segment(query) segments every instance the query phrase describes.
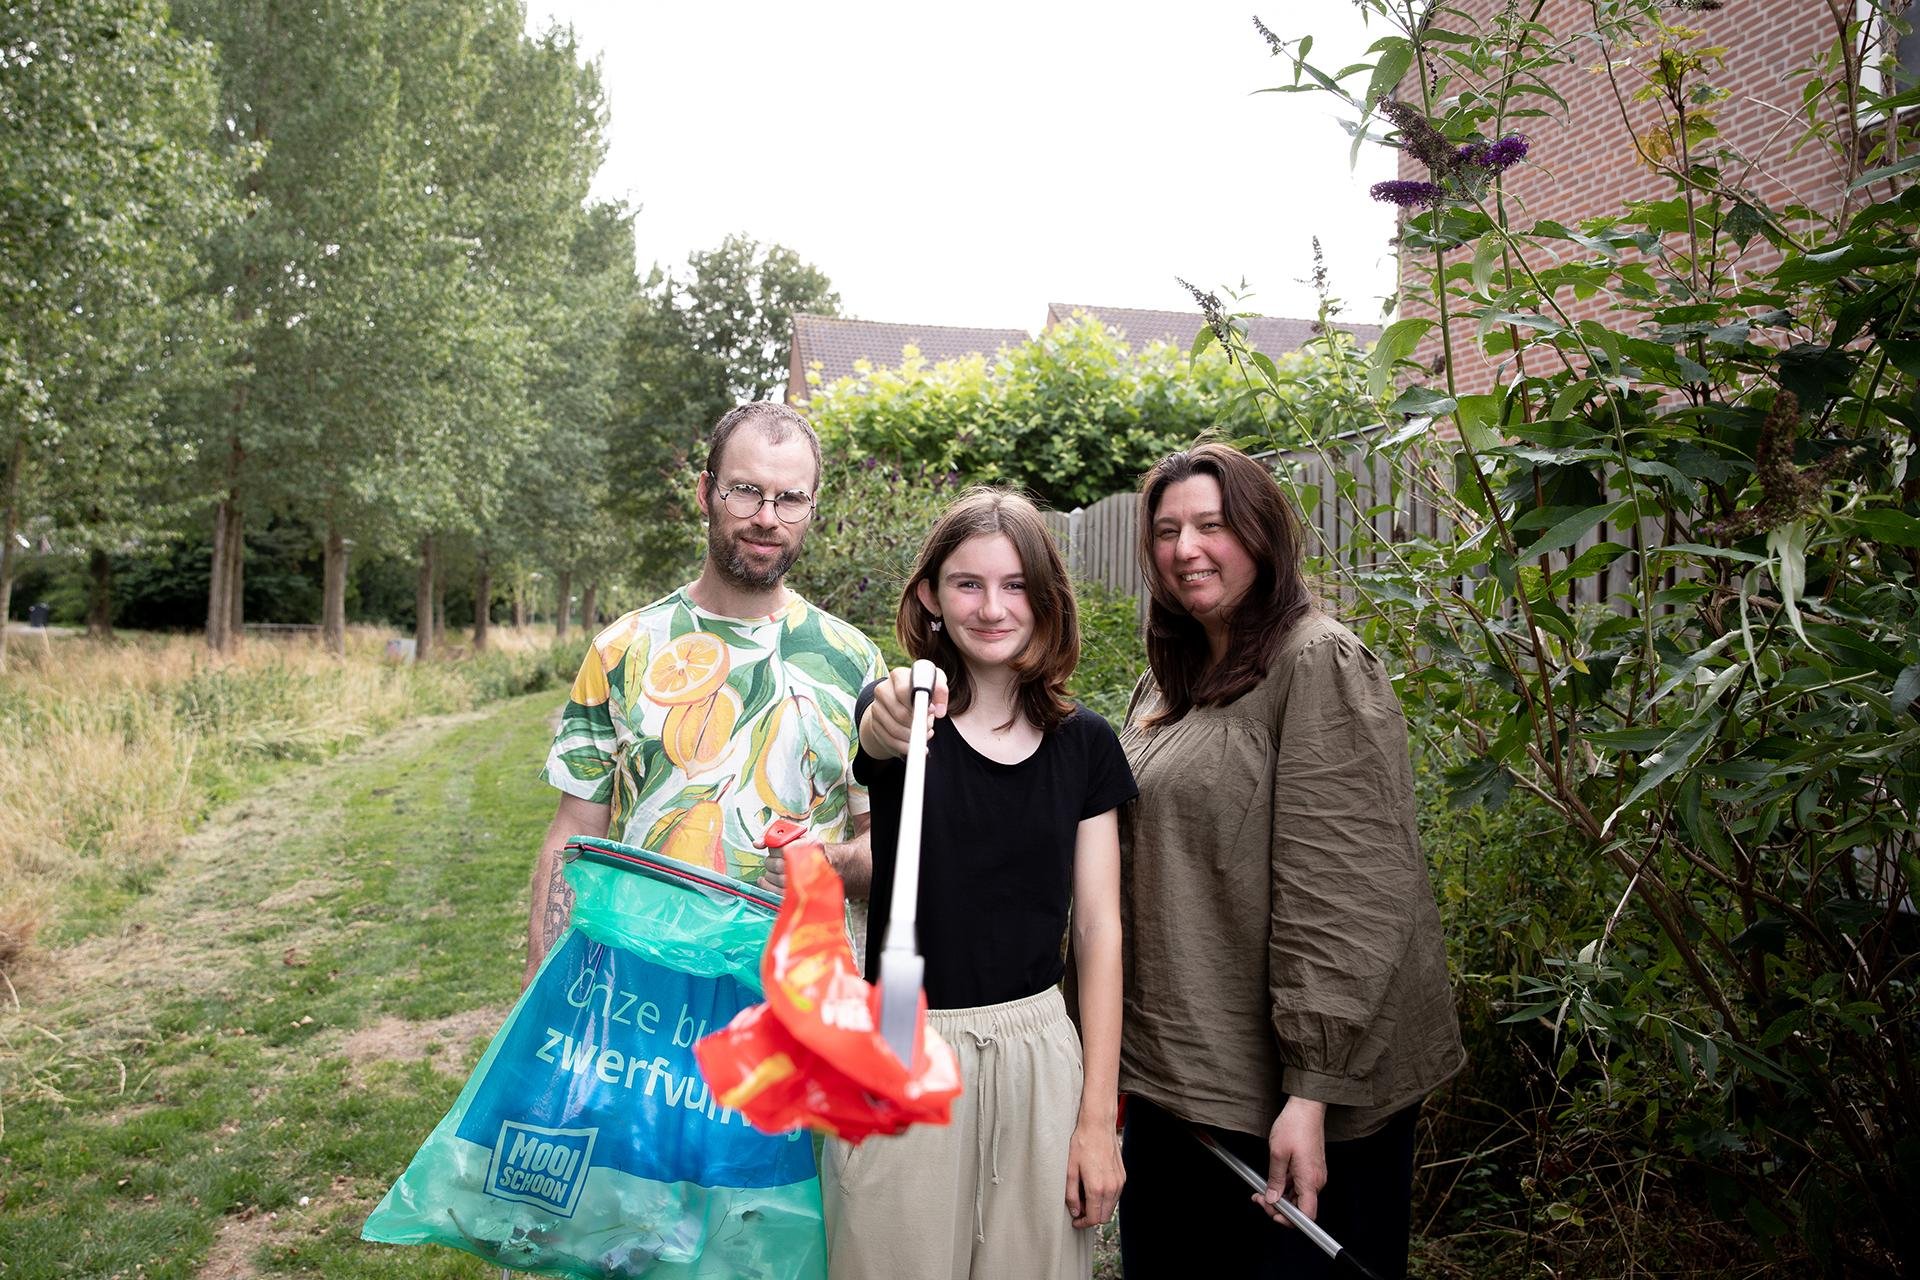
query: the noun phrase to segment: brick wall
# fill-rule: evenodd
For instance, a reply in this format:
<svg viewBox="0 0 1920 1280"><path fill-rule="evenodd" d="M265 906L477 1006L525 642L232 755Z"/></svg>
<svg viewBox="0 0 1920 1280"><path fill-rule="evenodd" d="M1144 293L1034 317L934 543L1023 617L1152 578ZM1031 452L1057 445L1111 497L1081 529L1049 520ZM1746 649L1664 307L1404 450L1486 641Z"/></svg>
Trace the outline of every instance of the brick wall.
<svg viewBox="0 0 1920 1280"><path fill-rule="evenodd" d="M1732 92L1714 113L1722 136L1754 164L1741 182L1773 211L1792 203L1832 209L1848 179L1830 149L1813 145L1789 155L1801 132L1803 68L1837 38L1830 1L1851 10L1851 0L1728 0L1722 9L1710 11L1665 10L1669 22L1705 31L1699 45L1726 47L1724 65L1699 74L1705 82ZM1606 75L1592 70L1603 62L1601 46L1588 40L1575 42L1568 62L1545 78L1570 104L1567 112L1516 122L1531 142L1528 160L1506 173L1504 182L1512 224L1550 218L1571 227L1583 219L1619 211L1629 200L1666 198L1674 194L1671 181L1653 172L1639 158L1632 138L1658 119L1654 104L1626 102L1625 114ZM1472 322L1452 324L1457 377L1463 391L1482 391L1512 376L1511 356L1487 357L1478 350ZM1402 316L1434 316L1425 270L1433 264L1428 250L1419 262L1401 260ZM1559 37L1592 31L1591 11L1585 0L1547 0L1540 20ZM1581 302L1564 290L1558 300L1576 319L1602 315L1611 303L1605 293ZM1748 273L1777 261L1777 252L1756 237L1740 263ZM1430 369L1440 367L1442 344L1436 328L1415 353ZM1453 0L1455 8L1491 19L1501 0ZM1615 72L1623 99L1644 80L1622 67ZM1403 153L1399 177L1423 180L1424 167ZM1418 85L1409 82L1401 96L1418 102ZM1613 49L1616 62L1632 56L1632 50ZM1465 19L1449 17L1447 26L1460 30Z"/></svg>

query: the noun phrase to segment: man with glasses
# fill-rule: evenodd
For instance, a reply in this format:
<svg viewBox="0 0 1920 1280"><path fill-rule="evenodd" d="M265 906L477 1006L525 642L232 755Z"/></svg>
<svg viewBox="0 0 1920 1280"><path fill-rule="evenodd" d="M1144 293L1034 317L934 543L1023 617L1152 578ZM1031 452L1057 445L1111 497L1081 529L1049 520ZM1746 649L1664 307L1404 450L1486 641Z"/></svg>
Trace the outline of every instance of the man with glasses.
<svg viewBox="0 0 1920 1280"><path fill-rule="evenodd" d="M715 426L695 497L707 521L707 549L700 577L652 604L623 616L596 636L576 678L542 776L563 794L535 863L526 980L567 925L573 895L563 879L561 850L575 835L608 836L778 891L785 888L781 857L754 844L775 817L797 820L822 840L853 897L865 896L869 872L867 795L851 778L854 700L864 684L885 674L880 651L857 629L808 603L783 585L814 515L822 462L818 440L804 416L784 404L757 401L731 409Z"/></svg>

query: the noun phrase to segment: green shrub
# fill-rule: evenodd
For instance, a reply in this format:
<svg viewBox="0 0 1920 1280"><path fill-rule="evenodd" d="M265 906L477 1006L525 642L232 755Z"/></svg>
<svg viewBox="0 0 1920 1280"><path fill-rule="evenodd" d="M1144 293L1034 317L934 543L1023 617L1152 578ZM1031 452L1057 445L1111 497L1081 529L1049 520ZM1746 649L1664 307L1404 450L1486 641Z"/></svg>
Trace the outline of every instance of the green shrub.
<svg viewBox="0 0 1920 1280"><path fill-rule="evenodd" d="M1593 6L1589 33L1449 11L1444 28L1413 21L1399 0L1361 0L1382 34L1366 63L1332 75L1310 66L1310 42L1267 37L1300 91L1333 93L1358 139L1385 138L1428 172L1377 192L1402 204L1403 314L1380 339L1372 369L1391 429L1358 445L1365 473L1392 477L1378 490L1322 440L1336 502L1353 531L1326 569L1349 599L1355 628L1392 663L1403 702L1435 741L1445 788L1468 804L1523 807L1491 865L1443 867L1442 884L1480 909L1451 917L1467 955L1510 966L1519 990L1499 1006L1515 1030L1473 1024L1475 1064L1518 1052L1535 1096L1501 1165L1525 1170L1507 1269L1609 1273L1684 1249L1674 1264L1707 1273L1772 1257L1828 1273L1920 1273L1920 992L1913 898L1920 885L1920 485L1913 452L1920 439L1920 187L1910 186L1919 91L1887 97L1860 90L1859 65L1878 59L1898 6L1867 3L1833 49L1792 75L1805 97L1782 145L1821 153L1853 181L1824 208L1767 209L1745 184L1754 164L1720 136L1722 54L1645 0ZM1528 155L1529 162L1648 166L1665 190L1572 226L1527 216L1500 176L1529 146L1516 129L1567 109L1551 86L1574 46L1599 50L1621 115L1639 121L1610 154ZM1439 514L1438 532L1388 528L1373 504L1398 505L1412 493ZM1497 391L1463 383L1465 344L1505 364ZM1286 390L1227 332L1235 356L1277 404ZM1430 330L1443 344L1440 372L1411 358Z"/></svg>

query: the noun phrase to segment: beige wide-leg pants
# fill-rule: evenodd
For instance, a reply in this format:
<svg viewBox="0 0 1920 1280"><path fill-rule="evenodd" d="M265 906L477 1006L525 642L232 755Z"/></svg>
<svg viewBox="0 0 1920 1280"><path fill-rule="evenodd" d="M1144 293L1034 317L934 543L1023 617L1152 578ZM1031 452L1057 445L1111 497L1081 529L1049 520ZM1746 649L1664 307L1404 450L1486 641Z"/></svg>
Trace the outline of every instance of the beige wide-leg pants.
<svg viewBox="0 0 1920 1280"><path fill-rule="evenodd" d="M1092 1273L1093 1230L1073 1228L1065 1199L1069 1142L1077 1120L1082 1080L1082 1048L1057 989L1020 1000L981 1008L930 1011L929 1022L956 1051L965 1085L948 1127L917 1126L898 1136L870 1138L856 1147L829 1138L825 1145L821 1171L832 1280L1082 1280Z"/></svg>

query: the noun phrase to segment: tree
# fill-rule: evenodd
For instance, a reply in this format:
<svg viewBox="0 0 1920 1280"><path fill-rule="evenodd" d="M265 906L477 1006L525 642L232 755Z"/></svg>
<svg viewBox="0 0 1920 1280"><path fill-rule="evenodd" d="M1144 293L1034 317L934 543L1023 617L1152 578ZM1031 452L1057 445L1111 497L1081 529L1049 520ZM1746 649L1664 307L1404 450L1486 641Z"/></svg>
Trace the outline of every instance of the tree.
<svg viewBox="0 0 1920 1280"><path fill-rule="evenodd" d="M733 234L715 249L690 254L685 275L677 276L656 266L647 278L629 322L625 368L614 435L617 509L636 526L644 574L656 578L680 559L688 503L684 477L689 460L703 459L705 434L722 414L741 401L777 399L787 378L793 316L798 313L837 315L839 300L827 277L787 248Z"/></svg>
<svg viewBox="0 0 1920 1280"><path fill-rule="evenodd" d="M546 363L533 388L541 423L537 444L515 470L504 521L488 545L553 571L562 601L571 593L576 572L584 581L583 606L597 603L597 587L630 558L627 524L611 511L609 428L614 416L627 318L636 293L631 213L623 205L600 203L575 215L568 272L558 292ZM591 608L583 610L591 630ZM491 567L491 553L481 562Z"/></svg>
<svg viewBox="0 0 1920 1280"><path fill-rule="evenodd" d="M165 528L166 507L156 503L155 481L168 470L166 450L152 443L164 392L180 384L222 339L209 309L189 296L203 266L194 249L204 227L222 225L237 212L219 166L203 142L214 113L209 51L169 32L158 0L28 0L7 7L0 32L0 128L0 316L0 431L4 431L4 519L0 521L0 621L9 610L17 532L28 503L67 532L84 529L100 564L110 544ZM0 625L0 666L5 660L5 628Z"/></svg>

